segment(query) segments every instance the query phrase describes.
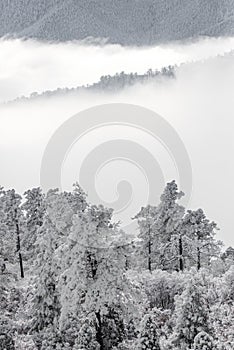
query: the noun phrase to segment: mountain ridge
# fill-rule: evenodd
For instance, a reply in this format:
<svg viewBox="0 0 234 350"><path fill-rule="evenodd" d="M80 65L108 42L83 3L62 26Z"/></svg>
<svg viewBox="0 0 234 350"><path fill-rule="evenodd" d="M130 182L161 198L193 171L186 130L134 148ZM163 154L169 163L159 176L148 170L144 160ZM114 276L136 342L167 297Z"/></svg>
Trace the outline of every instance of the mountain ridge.
<svg viewBox="0 0 234 350"><path fill-rule="evenodd" d="M234 0L195 0L144 0L85 0L68 0L43 0L39 1L33 0L13 0L7 2L0 0L0 37L8 36L12 37L36 38L41 40L58 41L83 40L89 37L98 38L106 38L110 43L126 45L149 45L171 41L182 40L202 36L234 36Z"/></svg>

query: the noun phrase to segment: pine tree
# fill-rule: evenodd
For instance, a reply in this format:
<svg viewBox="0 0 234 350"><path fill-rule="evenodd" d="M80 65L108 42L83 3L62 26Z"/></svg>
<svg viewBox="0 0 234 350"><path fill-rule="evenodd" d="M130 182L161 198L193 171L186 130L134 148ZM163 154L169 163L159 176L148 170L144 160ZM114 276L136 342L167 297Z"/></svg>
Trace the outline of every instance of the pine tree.
<svg viewBox="0 0 234 350"><path fill-rule="evenodd" d="M37 233L38 229L42 226L45 213L45 199L41 189L39 188L33 188L33 189L26 191L24 194L26 200L22 206L22 210L25 211L25 215L27 231L22 241L22 245L25 251L25 256L27 253L27 258L31 260L35 258L35 244L37 237Z"/></svg>
<svg viewBox="0 0 234 350"><path fill-rule="evenodd" d="M75 343L73 347L73 350L98 350L101 348L100 347L96 340L96 334L93 320L86 318L83 323L79 330L78 335L75 341Z"/></svg>
<svg viewBox="0 0 234 350"><path fill-rule="evenodd" d="M176 299L175 308L172 320L174 323L173 333L171 337L171 344L173 349L176 348L183 350L190 349L194 342L195 337L202 331L206 331L209 335L211 331L209 320L210 312L210 307L208 297L208 282L204 273L202 272L199 274L197 274L190 278L187 284L185 289L180 296ZM194 271L191 271L191 274L194 274Z"/></svg>
<svg viewBox="0 0 234 350"><path fill-rule="evenodd" d="M160 268L164 270L183 270L183 253L182 238L178 244L180 238L178 234L184 212L184 207L178 204L177 202L184 194L178 191L178 187L174 180L167 184L160 198L160 202L157 207L147 206L146 208L142 208L135 218L138 219L138 223L140 228L140 232L139 237L142 242L140 249L140 253L147 262L147 268L151 271L156 268ZM178 268L178 262L179 260L179 267Z"/></svg>
<svg viewBox="0 0 234 350"><path fill-rule="evenodd" d="M142 207L140 211L134 218L138 220L138 223L140 231L139 238L141 242L139 248L138 253L143 261L143 267L147 268L151 273L155 265L155 253L154 249L156 245L157 239L156 233L154 228L157 215L157 208L149 205L146 208Z"/></svg>
<svg viewBox="0 0 234 350"><path fill-rule="evenodd" d="M165 312L160 311L160 310L155 308L148 312L143 318L140 324L140 328L138 337L137 342L137 350L160 350L162 349L160 345L160 338L163 334L163 330L162 329L167 319L167 316Z"/></svg>
<svg viewBox="0 0 234 350"><path fill-rule="evenodd" d="M183 262L183 252L182 239L179 245L178 244L179 239L178 234L181 223L181 220L184 214L184 207L178 204L177 201L181 199L184 195L183 191L178 192L178 186L174 180L166 185L166 187L161 197L161 201L158 207L159 213L156 223L156 229L159 235L159 240L160 244L159 251L159 268L170 270L178 270L178 259L179 257L179 264L181 265ZM179 269L183 271L183 265Z"/></svg>
<svg viewBox="0 0 234 350"><path fill-rule="evenodd" d="M217 342L219 350L230 350L234 348L234 266L231 266L229 270L222 276L216 281L216 285L218 297L216 301L212 307L212 323L214 327L215 333L215 338Z"/></svg>
<svg viewBox="0 0 234 350"><path fill-rule="evenodd" d="M36 290L33 307L33 329L35 333L35 339L39 349L53 348L57 343L61 343L59 327L59 321L61 305L60 302L60 292L58 288L59 279L62 272L62 265L60 252L61 248L66 241L72 225L72 218L74 213L66 195L56 190L50 190L45 199L45 213L43 217L43 223L37 233L36 249L37 257L35 264L35 280Z"/></svg>
<svg viewBox="0 0 234 350"><path fill-rule="evenodd" d="M4 193L5 193L2 187L0 187L0 247L1 265L3 269L4 263L4 259L9 259L9 258L12 253L12 249L13 245L12 242L12 238L7 229L6 221L5 204L4 198L5 200Z"/></svg>
<svg viewBox="0 0 234 350"><path fill-rule="evenodd" d="M112 210L106 209L102 206L91 206L85 211L74 216L72 229L68 239L68 246L64 248L66 252L66 265L67 267L61 277L62 299L61 297L62 309L60 324L62 330L70 318L75 318L82 324L87 315L92 315L95 322L95 338L99 345L101 350L109 349L106 344L111 339L105 340L106 328L111 327L108 318L112 317L111 322L112 326L118 327L118 322L114 321L115 315L111 310L121 307L124 302L124 296L123 289L128 287L124 282L125 280L124 273L126 266L125 257L119 254L119 247L113 239L116 237L116 233L111 224L111 216ZM122 310L124 312L125 304ZM116 330L116 334L120 331Z"/></svg>
<svg viewBox="0 0 234 350"><path fill-rule="evenodd" d="M17 294L15 290L16 280L14 275L5 269L4 271L0 271L0 350L15 350L14 334L16 329L16 325L14 321L15 315L18 307L19 299Z"/></svg>
<svg viewBox="0 0 234 350"><path fill-rule="evenodd" d="M226 302L228 303L215 304L212 310L212 324L214 328L215 334L215 339L217 344L217 348L220 350L232 350L234 347L234 311L233 313L234 307L234 302Z"/></svg>
<svg viewBox="0 0 234 350"><path fill-rule="evenodd" d="M21 238L22 228L24 224L23 215L21 206L21 202L22 198L13 189L4 192L3 200L4 204L5 220L5 224L7 228L11 246L16 246L12 250L19 254L18 255L20 268L20 272L21 278L24 278L24 274L23 259L21 249ZM14 255L10 254L8 255L11 256L12 262L15 261Z"/></svg>
<svg viewBox="0 0 234 350"><path fill-rule="evenodd" d="M217 227L216 223L209 221L206 217L202 209L195 210L197 211L188 210L183 220L183 228L190 239L191 243L190 249L191 251L190 255L190 259L196 262L197 270L198 270L202 267L209 267L212 256L218 256L220 252L220 243L214 240L215 231Z"/></svg>

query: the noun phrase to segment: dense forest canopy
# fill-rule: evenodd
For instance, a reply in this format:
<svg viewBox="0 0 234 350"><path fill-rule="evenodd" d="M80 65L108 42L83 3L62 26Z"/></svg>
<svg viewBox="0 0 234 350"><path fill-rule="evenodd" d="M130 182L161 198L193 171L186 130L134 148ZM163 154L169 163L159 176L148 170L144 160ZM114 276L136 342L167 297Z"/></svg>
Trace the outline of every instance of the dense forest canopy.
<svg viewBox="0 0 234 350"><path fill-rule="evenodd" d="M25 192L23 197L14 190L0 189L0 349L56 350L124 350L131 349L170 350L204 350L211 349L230 350L234 348L234 249L230 247L224 251L222 243L214 238L218 228L215 222L209 220L202 209L186 210L179 202L184 193L179 191L176 182L172 181L166 185L157 206L146 205L134 217L138 224L138 230L134 236L125 235L119 224L112 221L113 210L99 205L93 205L88 202L86 195L79 185L75 183L73 192L61 192L56 189L50 189L45 195L40 188L34 188Z"/></svg>

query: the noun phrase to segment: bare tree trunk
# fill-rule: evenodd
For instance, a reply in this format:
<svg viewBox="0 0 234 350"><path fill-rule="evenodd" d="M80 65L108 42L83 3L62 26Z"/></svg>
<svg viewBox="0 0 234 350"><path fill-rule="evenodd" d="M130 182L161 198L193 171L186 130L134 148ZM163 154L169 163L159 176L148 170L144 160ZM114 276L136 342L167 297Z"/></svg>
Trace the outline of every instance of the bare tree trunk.
<svg viewBox="0 0 234 350"><path fill-rule="evenodd" d="M179 236L179 270L182 271L184 270L184 266L183 255L183 245L182 238L183 237Z"/></svg>
<svg viewBox="0 0 234 350"><path fill-rule="evenodd" d="M152 243L151 242L151 229L149 225L148 233L149 237L148 248L148 269L151 273L152 271L152 267L151 252L152 254L151 247Z"/></svg>
<svg viewBox="0 0 234 350"><path fill-rule="evenodd" d="M199 247L197 247L197 270L200 270L201 266L201 252Z"/></svg>
<svg viewBox="0 0 234 350"><path fill-rule="evenodd" d="M96 339L100 346L100 350L104 350L104 346L102 330L102 324L100 312L99 310L98 312L96 312L97 323L96 332Z"/></svg>
<svg viewBox="0 0 234 350"><path fill-rule="evenodd" d="M17 251L19 254L19 260L20 268L21 278L24 278L24 274L23 261L21 253L20 235L20 232L18 220L16 218L16 225L17 241Z"/></svg>

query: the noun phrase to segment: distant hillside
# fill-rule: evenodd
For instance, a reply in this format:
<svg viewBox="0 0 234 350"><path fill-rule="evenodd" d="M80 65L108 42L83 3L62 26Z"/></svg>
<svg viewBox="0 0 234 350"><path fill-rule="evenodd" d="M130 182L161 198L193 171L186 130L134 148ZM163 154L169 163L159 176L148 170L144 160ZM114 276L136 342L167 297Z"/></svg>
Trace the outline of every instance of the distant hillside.
<svg viewBox="0 0 234 350"><path fill-rule="evenodd" d="M145 45L200 36L221 36L234 35L234 0L38 0L0 0L0 36L11 35L22 37L64 41L76 39L80 40L88 37L99 38L108 38L109 42L127 45Z"/></svg>
<svg viewBox="0 0 234 350"><path fill-rule="evenodd" d="M43 97L53 97L66 94L73 93L78 93L84 91L98 92L102 91L107 92L115 92L127 87L133 86L137 84L142 84L152 82L159 82L163 79L175 79L175 67L170 66L163 68L161 71L149 69L145 74L132 73L128 74L123 72L114 74L113 76L110 75L102 76L99 81L91 85L83 86L72 88L59 88L55 90L49 91L45 91L42 93L33 92L29 97L21 96L14 100L7 102L8 103L19 101L29 100L36 99Z"/></svg>

